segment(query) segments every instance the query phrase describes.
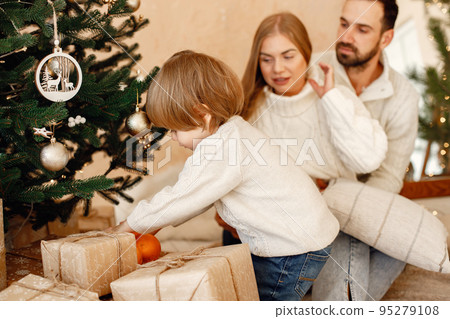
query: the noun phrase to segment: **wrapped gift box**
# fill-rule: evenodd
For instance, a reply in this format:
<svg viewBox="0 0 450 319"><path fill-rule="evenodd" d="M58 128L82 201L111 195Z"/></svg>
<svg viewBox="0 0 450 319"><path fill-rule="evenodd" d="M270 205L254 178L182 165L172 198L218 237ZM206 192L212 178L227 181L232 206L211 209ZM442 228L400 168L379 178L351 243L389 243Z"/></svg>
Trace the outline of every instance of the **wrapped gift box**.
<svg viewBox="0 0 450 319"><path fill-rule="evenodd" d="M101 232L87 232L89 233L78 234L55 240L49 241L41 241L41 249L43 265L45 277L50 278L55 278L67 284L76 284L81 288L96 292L101 296L111 292L109 283L135 270L137 266L137 257L135 240L135 236L130 233L125 233L113 234Z"/></svg>
<svg viewBox="0 0 450 319"><path fill-rule="evenodd" d="M111 283L112 296L114 300L125 300L129 301L140 300L199 300L203 301L210 300L259 300L256 282L249 249L247 244L236 245L206 249L197 249L189 253L171 253L153 262L143 265L137 270Z"/></svg>
<svg viewBox="0 0 450 319"><path fill-rule="evenodd" d="M5 288L6 288L7 279L6 278L6 260L5 247L0 247L0 291Z"/></svg>
<svg viewBox="0 0 450 319"><path fill-rule="evenodd" d="M2 199L0 199L0 291L6 288L6 258L5 253L6 255L6 250L4 236L3 214Z"/></svg>
<svg viewBox="0 0 450 319"><path fill-rule="evenodd" d="M76 212L78 216L78 228L80 232L85 232L99 230L103 230L109 227L115 226L114 206L98 206L98 207L91 209L88 216L83 216L84 210L80 208Z"/></svg>
<svg viewBox="0 0 450 319"><path fill-rule="evenodd" d="M6 245L8 250L13 249L19 249L35 242L41 240L45 238L49 235L47 225L42 227L37 230L34 230L31 223L21 216L16 215L8 219L9 224L8 231L5 235L5 239Z"/></svg>
<svg viewBox="0 0 450 319"><path fill-rule="evenodd" d="M80 301L98 301L99 299L97 294L80 288L75 286L66 284L41 277L30 273L29 275L13 283L7 288L0 292L0 301L67 301L73 300Z"/></svg>

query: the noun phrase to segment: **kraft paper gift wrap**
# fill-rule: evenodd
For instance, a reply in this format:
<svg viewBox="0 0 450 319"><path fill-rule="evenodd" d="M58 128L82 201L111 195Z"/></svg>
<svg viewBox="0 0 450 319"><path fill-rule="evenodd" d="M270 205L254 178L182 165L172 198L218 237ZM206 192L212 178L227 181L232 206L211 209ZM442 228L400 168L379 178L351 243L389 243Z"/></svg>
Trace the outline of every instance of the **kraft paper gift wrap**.
<svg viewBox="0 0 450 319"><path fill-rule="evenodd" d="M0 245L0 291L5 288L6 288L7 281L6 270L6 254L5 247Z"/></svg>
<svg viewBox="0 0 450 319"><path fill-rule="evenodd" d="M67 284L76 284L81 288L96 292L101 296L111 292L109 283L135 270L137 266L137 257L135 240L135 236L130 233L121 233L89 232L87 233L73 235L60 239L49 241L41 241L41 249L43 265L45 277L50 278L55 278Z"/></svg>
<svg viewBox="0 0 450 319"><path fill-rule="evenodd" d="M360 182L343 179L339 179L331 183L323 193L324 198L331 211L339 221L341 231L350 235L392 257L426 270L445 273L450 273L450 264L447 246L447 230L439 219L423 207L400 195L375 188Z"/></svg>
<svg viewBox="0 0 450 319"><path fill-rule="evenodd" d="M7 249L19 249L27 246L37 241L39 241L47 237L49 234L47 226L44 226L35 231L32 227L32 224L20 215L15 215L8 219L9 226L8 227L8 231L5 236L6 245Z"/></svg>
<svg viewBox="0 0 450 319"><path fill-rule="evenodd" d="M56 281L55 281L35 275L31 274L13 283L7 288L0 292L0 301L81 301L99 301L98 295L96 293L82 289L73 285L69 285Z"/></svg>
<svg viewBox="0 0 450 319"><path fill-rule="evenodd" d="M257 287L249 249L247 244L236 245L206 249L198 248L191 252L181 253L171 253L155 261L143 265L137 270L111 283L113 299L117 301L157 300L170 301L180 301L195 300L200 301L217 300L227 300L231 301L240 300L259 300Z"/></svg>
<svg viewBox="0 0 450 319"><path fill-rule="evenodd" d="M7 278L6 277L6 252L4 236L3 215L2 199L0 199L0 291L6 287Z"/></svg>

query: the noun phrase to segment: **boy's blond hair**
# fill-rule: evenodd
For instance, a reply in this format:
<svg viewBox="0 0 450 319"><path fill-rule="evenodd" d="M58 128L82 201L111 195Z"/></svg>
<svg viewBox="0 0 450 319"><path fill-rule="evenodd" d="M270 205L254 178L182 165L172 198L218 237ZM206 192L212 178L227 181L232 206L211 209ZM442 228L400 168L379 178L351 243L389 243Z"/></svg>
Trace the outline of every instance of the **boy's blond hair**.
<svg viewBox="0 0 450 319"><path fill-rule="evenodd" d="M225 63L207 55L187 50L176 53L170 59L166 61L149 88L146 109L150 121L156 126L176 130L189 130L198 127L206 128L202 117L207 113L211 114L210 130L214 130L233 116L241 113L244 99L242 87L238 77Z"/></svg>

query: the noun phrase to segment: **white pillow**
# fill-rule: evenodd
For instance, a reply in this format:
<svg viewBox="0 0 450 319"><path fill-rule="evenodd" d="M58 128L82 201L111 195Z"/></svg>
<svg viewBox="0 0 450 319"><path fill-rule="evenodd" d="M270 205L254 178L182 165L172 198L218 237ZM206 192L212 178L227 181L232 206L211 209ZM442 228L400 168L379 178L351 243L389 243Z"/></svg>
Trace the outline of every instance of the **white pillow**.
<svg viewBox="0 0 450 319"><path fill-rule="evenodd" d="M354 237L394 258L427 270L445 273L450 273L450 264L447 246L447 231L442 223L432 214L424 208L410 200L399 195L369 186L359 182L343 179L337 179L334 183L330 183L323 195L331 211L339 221L341 231Z"/></svg>

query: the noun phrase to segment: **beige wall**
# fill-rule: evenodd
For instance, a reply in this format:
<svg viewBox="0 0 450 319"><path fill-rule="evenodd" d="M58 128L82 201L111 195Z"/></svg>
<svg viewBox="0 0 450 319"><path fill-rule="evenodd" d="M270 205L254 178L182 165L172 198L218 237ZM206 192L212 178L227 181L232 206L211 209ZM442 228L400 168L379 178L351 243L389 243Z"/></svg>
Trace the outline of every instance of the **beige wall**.
<svg viewBox="0 0 450 319"><path fill-rule="evenodd" d="M130 42L137 42L141 45L139 52L144 56L135 71L140 67L144 73L152 69L156 65L161 66L165 60L177 51L184 49L190 49L203 52L218 57L228 64L241 76L246 64L254 32L262 19L273 13L287 10L297 15L304 23L309 33L315 51L322 51L331 47L335 38L341 8L345 0L233 0L141 0L141 5L136 14L150 19L150 25L135 36ZM428 33L425 28L425 21L423 13L423 2L415 0L398 0L400 11L397 27L411 19L415 21L422 50L421 54L429 64L435 63L435 55L432 44L427 38ZM162 175L166 174L171 168L176 167L174 174L180 169L180 165L190 152L180 149L174 142L164 145L171 147L172 163L161 168ZM86 168L82 176L83 178L104 172L105 159L100 153L96 158L95 163ZM154 182L160 183L161 188L165 183L165 178L148 177L146 182L141 184L140 188L145 188ZM157 154L157 161L165 157L165 149ZM167 180L174 181L170 175Z"/></svg>
<svg viewBox="0 0 450 319"><path fill-rule="evenodd" d="M139 32L133 40L140 44L140 52L144 55L140 64L147 72L155 65L160 65L175 52L184 49L190 49L203 52L219 58L231 66L240 77L247 61L254 32L262 19L271 14L282 11L290 11L299 17L305 25L309 33L315 51L322 51L328 49L336 38L336 29L341 8L345 0L212 0L141 0L141 5L136 14L142 15L150 20L150 26ZM422 53L424 58L429 57L432 50L431 42L426 39L425 22L423 15L423 2L415 0L398 0L400 11L397 27L409 19L414 19L417 25L419 36L424 43Z"/></svg>
<svg viewBox="0 0 450 319"><path fill-rule="evenodd" d="M435 49L433 42L428 39L429 32L427 28L428 18L425 14L424 5L424 1L412 0L397 0L399 7L399 16L396 23L396 29L408 20L413 20L417 30L418 40L420 44L421 50L421 54L423 58L424 65L436 65L439 55Z"/></svg>
<svg viewBox="0 0 450 319"><path fill-rule="evenodd" d="M335 36L335 31L338 21L336 15L344 0L285 0L281 1L267 0L175 0L171 1L159 0L145 1L141 0L141 8L136 12L151 20L150 26L136 35L135 39L140 45L144 57L141 64L146 70L150 70L153 65L160 65L175 52L184 49L190 49L207 53L221 59L228 64L241 76L248 57L254 32L262 19L273 13L288 10L297 15L305 24L309 32L315 48L319 50L324 50L332 43Z"/></svg>

